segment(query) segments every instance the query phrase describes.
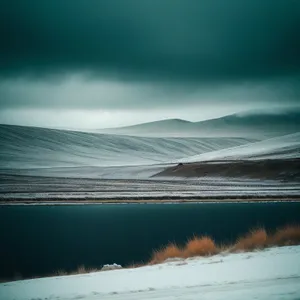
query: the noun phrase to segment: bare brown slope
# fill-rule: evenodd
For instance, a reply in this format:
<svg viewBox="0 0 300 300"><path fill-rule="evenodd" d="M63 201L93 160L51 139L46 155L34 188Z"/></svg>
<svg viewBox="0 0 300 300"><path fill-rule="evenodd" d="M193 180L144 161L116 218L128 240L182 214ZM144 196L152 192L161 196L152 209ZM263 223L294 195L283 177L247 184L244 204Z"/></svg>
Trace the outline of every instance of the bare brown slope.
<svg viewBox="0 0 300 300"><path fill-rule="evenodd" d="M166 169L159 173L154 175L153 177L204 177L208 176L215 177L235 177L239 178L241 177L261 179L280 180L285 180L300 181L300 159L271 159L269 160L247 160L225 161L195 162L196 163L179 164L175 166L166 168Z"/></svg>

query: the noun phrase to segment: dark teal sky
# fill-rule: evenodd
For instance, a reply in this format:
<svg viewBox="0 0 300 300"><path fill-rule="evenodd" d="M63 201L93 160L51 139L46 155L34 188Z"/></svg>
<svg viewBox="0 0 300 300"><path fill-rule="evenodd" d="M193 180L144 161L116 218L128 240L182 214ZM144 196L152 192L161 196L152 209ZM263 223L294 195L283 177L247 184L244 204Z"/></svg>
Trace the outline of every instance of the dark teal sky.
<svg viewBox="0 0 300 300"><path fill-rule="evenodd" d="M100 110L113 116L114 112L129 114L135 110L154 113L150 119L169 116L179 116L183 106L188 117L188 107L199 109L199 119L214 115L213 110L217 110L216 116L222 115L222 109L215 104L224 106L224 114L247 109L283 105L299 105L300 83L300 1L294 0L144 0L47 0L43 1L37 0L1 0L0 5L0 121L7 122L10 114L38 110L44 112L58 110L70 113L71 110L90 111ZM165 113L157 114L162 109Z"/></svg>

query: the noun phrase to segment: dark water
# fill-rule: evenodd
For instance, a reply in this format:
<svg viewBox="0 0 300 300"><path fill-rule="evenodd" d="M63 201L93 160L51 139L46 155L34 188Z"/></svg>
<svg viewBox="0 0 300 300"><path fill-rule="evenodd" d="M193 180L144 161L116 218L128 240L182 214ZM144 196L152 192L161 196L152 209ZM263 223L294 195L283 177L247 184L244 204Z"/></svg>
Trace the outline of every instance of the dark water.
<svg viewBox="0 0 300 300"><path fill-rule="evenodd" d="M59 269L70 271L75 269L82 264L88 267L99 267L107 263L118 263L122 265L148 260L152 250L172 241L182 243L195 234L207 234L215 238L216 242L229 242L254 227L262 225L269 229L290 223L300 223L300 203L223 203L215 204L205 204L105 205L69 206L0 206L0 255L1 259L0 278L13 278L20 274L25 277L50 274Z"/></svg>

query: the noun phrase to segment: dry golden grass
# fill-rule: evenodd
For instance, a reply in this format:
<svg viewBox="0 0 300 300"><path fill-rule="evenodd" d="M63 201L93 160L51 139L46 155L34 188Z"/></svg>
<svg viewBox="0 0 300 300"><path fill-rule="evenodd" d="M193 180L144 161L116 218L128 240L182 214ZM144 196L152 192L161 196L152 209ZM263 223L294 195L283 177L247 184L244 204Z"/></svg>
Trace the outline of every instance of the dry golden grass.
<svg viewBox="0 0 300 300"><path fill-rule="evenodd" d="M88 273L88 269L83 265L80 265L76 270L71 273L74 274L84 274Z"/></svg>
<svg viewBox="0 0 300 300"><path fill-rule="evenodd" d="M195 237L189 240L183 248L179 247L174 243L171 243L164 247L153 252L151 259L149 263L133 263L125 268L135 268L142 267L146 265L159 264L171 258L185 258L197 256L208 256L220 253L239 252L244 252L263 249L263 248L270 247L293 245L300 245L300 225L288 225L277 229L275 233L268 235L264 228L260 228L251 230L245 235L237 239L236 244L226 244L216 245L213 239L207 236ZM69 272L61 269L48 276L61 276L83 274L101 271L101 270L94 268L88 268L81 264L76 270ZM7 282L8 280L1 279L0 282ZM21 279L16 276L15 280Z"/></svg>
<svg viewBox="0 0 300 300"><path fill-rule="evenodd" d="M240 252L244 252L263 249L267 247L291 245L300 245L300 225L289 225L278 229L273 235L268 234L264 228L253 229L243 236L237 239L236 243L232 244L224 244L216 245L213 239L208 236L196 237L196 236L189 240L183 248L180 247L174 243L171 243L153 252L151 259L149 263L136 263L126 266L126 268L137 268L142 266L162 263L168 259L177 258L185 258L199 256L211 256L219 253ZM71 274L83 274L100 271L97 269L87 268L83 265L78 267L75 271L68 273L63 270L57 271L55 275L60 276Z"/></svg>
<svg viewBox="0 0 300 300"><path fill-rule="evenodd" d="M163 262L167 259L170 258L178 258L183 257L183 252L176 244L172 243L158 250L156 250L153 252L150 264L155 264Z"/></svg>
<svg viewBox="0 0 300 300"><path fill-rule="evenodd" d="M145 266L147 264L145 263L132 263L128 265L123 268L129 269L133 269Z"/></svg>
<svg viewBox="0 0 300 300"><path fill-rule="evenodd" d="M201 237L195 237L189 240L186 245L184 249L183 254L184 257L205 256L209 256L218 253L218 249L214 241L212 238L205 236Z"/></svg>
<svg viewBox="0 0 300 300"><path fill-rule="evenodd" d="M69 272L65 270L62 269L58 270L53 274L49 275L50 277L55 276L64 276L71 275L86 274L96 272L102 271L96 268L88 268L83 265L79 265L77 269Z"/></svg>
<svg viewBox="0 0 300 300"><path fill-rule="evenodd" d="M84 274L96 272L100 271L99 269L95 268L87 268L83 265L81 265L76 269L78 270L73 271L72 274Z"/></svg>
<svg viewBox="0 0 300 300"><path fill-rule="evenodd" d="M234 245L232 244L227 244L221 243L223 244L217 245L217 251L218 253L222 253L224 254L232 252L234 248Z"/></svg>
<svg viewBox="0 0 300 300"><path fill-rule="evenodd" d="M218 249L213 240L209 237L203 236L205 237L195 237L189 240L183 249L179 248L176 244L172 243L160 249L153 252L152 257L149 264L156 264L161 263L171 258L184 258L196 256L206 256L213 255L218 253Z"/></svg>
<svg viewBox="0 0 300 300"><path fill-rule="evenodd" d="M270 238L270 246L280 246L295 245L299 245L300 243L300 225L288 225L286 226L278 229Z"/></svg>
<svg viewBox="0 0 300 300"><path fill-rule="evenodd" d="M252 230L244 236L238 239L233 248L233 251L252 251L258 249L262 249L268 246L268 236L266 230L263 228L258 228L260 229L256 229Z"/></svg>

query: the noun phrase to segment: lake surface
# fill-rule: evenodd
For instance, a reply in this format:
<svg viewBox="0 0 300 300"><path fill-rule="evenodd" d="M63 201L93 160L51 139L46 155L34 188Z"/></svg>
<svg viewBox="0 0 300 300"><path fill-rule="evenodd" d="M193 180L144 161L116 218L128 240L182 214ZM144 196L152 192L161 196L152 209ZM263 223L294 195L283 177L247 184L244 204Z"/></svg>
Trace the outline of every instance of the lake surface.
<svg viewBox="0 0 300 300"><path fill-rule="evenodd" d="M100 268L103 264L114 263L125 265L135 262L147 261L150 257L152 250L172 241L182 244L189 238L195 235L209 234L218 242L230 242L253 227L262 226L272 230L279 226L292 223L300 223L300 203L293 202L289 203L281 202L279 203L217 203L195 204L148 204L114 205L75 205L53 206L0 206L0 238L1 244L0 251L1 259L0 278L7 279L47 275L61 269L71 271L83 264L88 267L96 267Z"/></svg>

